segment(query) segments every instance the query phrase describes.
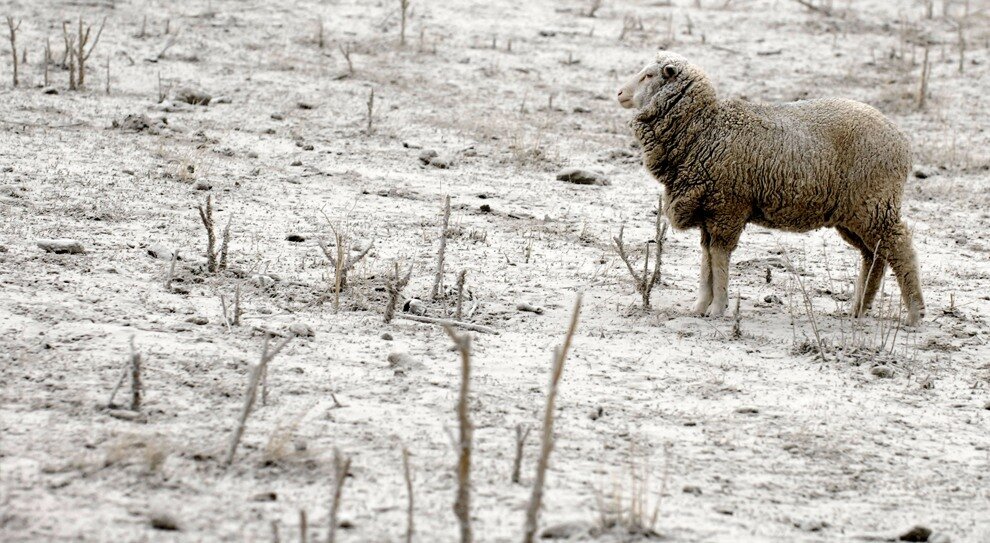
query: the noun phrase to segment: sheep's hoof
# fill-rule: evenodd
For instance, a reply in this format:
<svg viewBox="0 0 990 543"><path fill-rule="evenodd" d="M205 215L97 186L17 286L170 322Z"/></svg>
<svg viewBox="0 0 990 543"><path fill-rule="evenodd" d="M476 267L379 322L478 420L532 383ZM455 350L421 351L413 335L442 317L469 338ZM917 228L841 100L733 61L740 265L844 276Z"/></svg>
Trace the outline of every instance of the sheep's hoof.
<svg viewBox="0 0 990 543"><path fill-rule="evenodd" d="M709 307L705 314L709 317L718 318L724 316L728 303L720 304L714 301Z"/></svg>
<svg viewBox="0 0 990 543"><path fill-rule="evenodd" d="M702 300L698 300L694 306L692 310L692 314L699 316L703 316L707 315L708 310L710 306L710 301Z"/></svg>

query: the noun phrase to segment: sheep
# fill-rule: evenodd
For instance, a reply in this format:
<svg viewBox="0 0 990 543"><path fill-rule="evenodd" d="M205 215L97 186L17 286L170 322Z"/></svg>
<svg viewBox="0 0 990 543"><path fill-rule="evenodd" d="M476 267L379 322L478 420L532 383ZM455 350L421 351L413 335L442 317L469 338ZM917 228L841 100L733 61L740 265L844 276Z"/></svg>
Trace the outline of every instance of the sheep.
<svg viewBox="0 0 990 543"><path fill-rule="evenodd" d="M638 110L630 125L643 150L644 167L663 185L665 215L674 229L700 228L702 259L695 314L722 317L728 305L728 270L730 258L747 223L799 233L830 226L862 255L860 273L855 285L852 313L857 317L867 314L889 263L897 278L910 326L918 322L925 312L917 261L909 230L900 217L903 187L912 164L908 141L889 119L867 104L845 99L824 99L769 105L716 97L716 90L704 71L678 54L662 51L617 93L620 106Z"/></svg>

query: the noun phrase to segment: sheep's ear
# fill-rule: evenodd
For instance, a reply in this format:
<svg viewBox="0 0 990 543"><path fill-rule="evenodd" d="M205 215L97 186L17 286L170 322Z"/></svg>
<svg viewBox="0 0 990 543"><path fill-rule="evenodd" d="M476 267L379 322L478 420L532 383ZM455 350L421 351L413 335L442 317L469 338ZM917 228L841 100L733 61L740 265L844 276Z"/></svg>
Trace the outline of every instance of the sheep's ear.
<svg viewBox="0 0 990 543"><path fill-rule="evenodd" d="M673 65L667 65L662 68L662 73L663 77L668 79L674 77L679 73L679 69Z"/></svg>

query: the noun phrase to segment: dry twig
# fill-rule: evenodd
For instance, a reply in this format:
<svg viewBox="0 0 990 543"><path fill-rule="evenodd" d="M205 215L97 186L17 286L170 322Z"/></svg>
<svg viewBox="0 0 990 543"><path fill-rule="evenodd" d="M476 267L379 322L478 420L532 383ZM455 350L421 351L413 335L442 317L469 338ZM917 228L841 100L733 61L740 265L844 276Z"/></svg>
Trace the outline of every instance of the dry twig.
<svg viewBox="0 0 990 543"><path fill-rule="evenodd" d="M328 543L335 543L336 539L336 534L339 522L338 517L343 488L351 463L351 458L342 454L336 447L334 450L334 474L332 500L330 506Z"/></svg>
<svg viewBox="0 0 990 543"><path fill-rule="evenodd" d="M407 285L411 277L412 268L412 264L410 264L407 272L404 277L400 276L399 265L395 261L393 274L386 278L386 290L388 295L388 299L384 315L384 323L390 323L394 317L398 302L402 292Z"/></svg>
<svg viewBox="0 0 990 543"><path fill-rule="evenodd" d="M667 223L662 220L663 214L663 208L661 199L655 224L655 236L653 241L656 253L656 261L652 273L649 268L650 252L650 243L647 241L642 274L636 271L628 254L623 240L624 226L620 227L619 235L612 239L617 252L620 258L625 264L634 281L637 292L641 295L644 309L651 308L650 297L653 288L660 282L664 244L668 227Z"/></svg>
<svg viewBox="0 0 990 543"><path fill-rule="evenodd" d="M255 403L257 388L262 375L266 371L268 363L291 341L292 336L287 338L276 346L273 350L269 351L269 339L266 335L264 343L260 362L252 370L237 427L231 437L224 465L231 465L246 425L246 421Z"/></svg>
<svg viewBox="0 0 990 543"><path fill-rule="evenodd" d="M9 31L9 38L11 46L13 68L12 72L13 86L17 87L19 83L17 48L16 43L16 34L19 29L21 24L19 19L15 25L13 17L8 15L6 19Z"/></svg>
<svg viewBox="0 0 990 543"><path fill-rule="evenodd" d="M445 330L453 341L460 355L462 379L456 409L459 424L457 478L458 486L454 509L459 522L461 543L471 543L473 536L470 515L470 477L473 431L473 425L470 419L469 396L469 389L471 369L471 335L458 333L451 326L445 326Z"/></svg>
<svg viewBox="0 0 990 543"><path fill-rule="evenodd" d="M554 443L553 428L556 397L566 358L578 323L581 306L581 299L580 294L576 301L568 329L563 344L555 348L546 403L544 411L540 454L530 500L527 507L523 543L532 543L535 537L538 526L538 517L542 502L545 477Z"/></svg>
<svg viewBox="0 0 990 543"><path fill-rule="evenodd" d="M446 242L449 226L450 213L451 209L450 204L451 198L447 195L444 201L444 205L442 221L440 231L440 237L437 261L437 268L430 297L434 302L442 294L441 290L442 284L444 265Z"/></svg>
<svg viewBox="0 0 990 543"><path fill-rule="evenodd" d="M531 430L530 427L520 424L515 427L515 454L511 478L511 483L519 484L521 479L520 474L525 442Z"/></svg>

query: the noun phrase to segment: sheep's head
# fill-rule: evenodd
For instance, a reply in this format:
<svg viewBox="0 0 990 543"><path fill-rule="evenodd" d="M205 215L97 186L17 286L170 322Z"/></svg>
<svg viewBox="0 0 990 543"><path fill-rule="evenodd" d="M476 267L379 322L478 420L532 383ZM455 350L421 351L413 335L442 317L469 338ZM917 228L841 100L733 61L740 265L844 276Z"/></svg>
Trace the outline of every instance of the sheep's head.
<svg viewBox="0 0 990 543"><path fill-rule="evenodd" d="M680 98L698 82L704 83L701 87L711 88L706 76L701 70L676 53L660 51L653 61L648 64L633 78L618 90L617 99L621 107L642 109L661 100L661 109L666 109L662 105Z"/></svg>

